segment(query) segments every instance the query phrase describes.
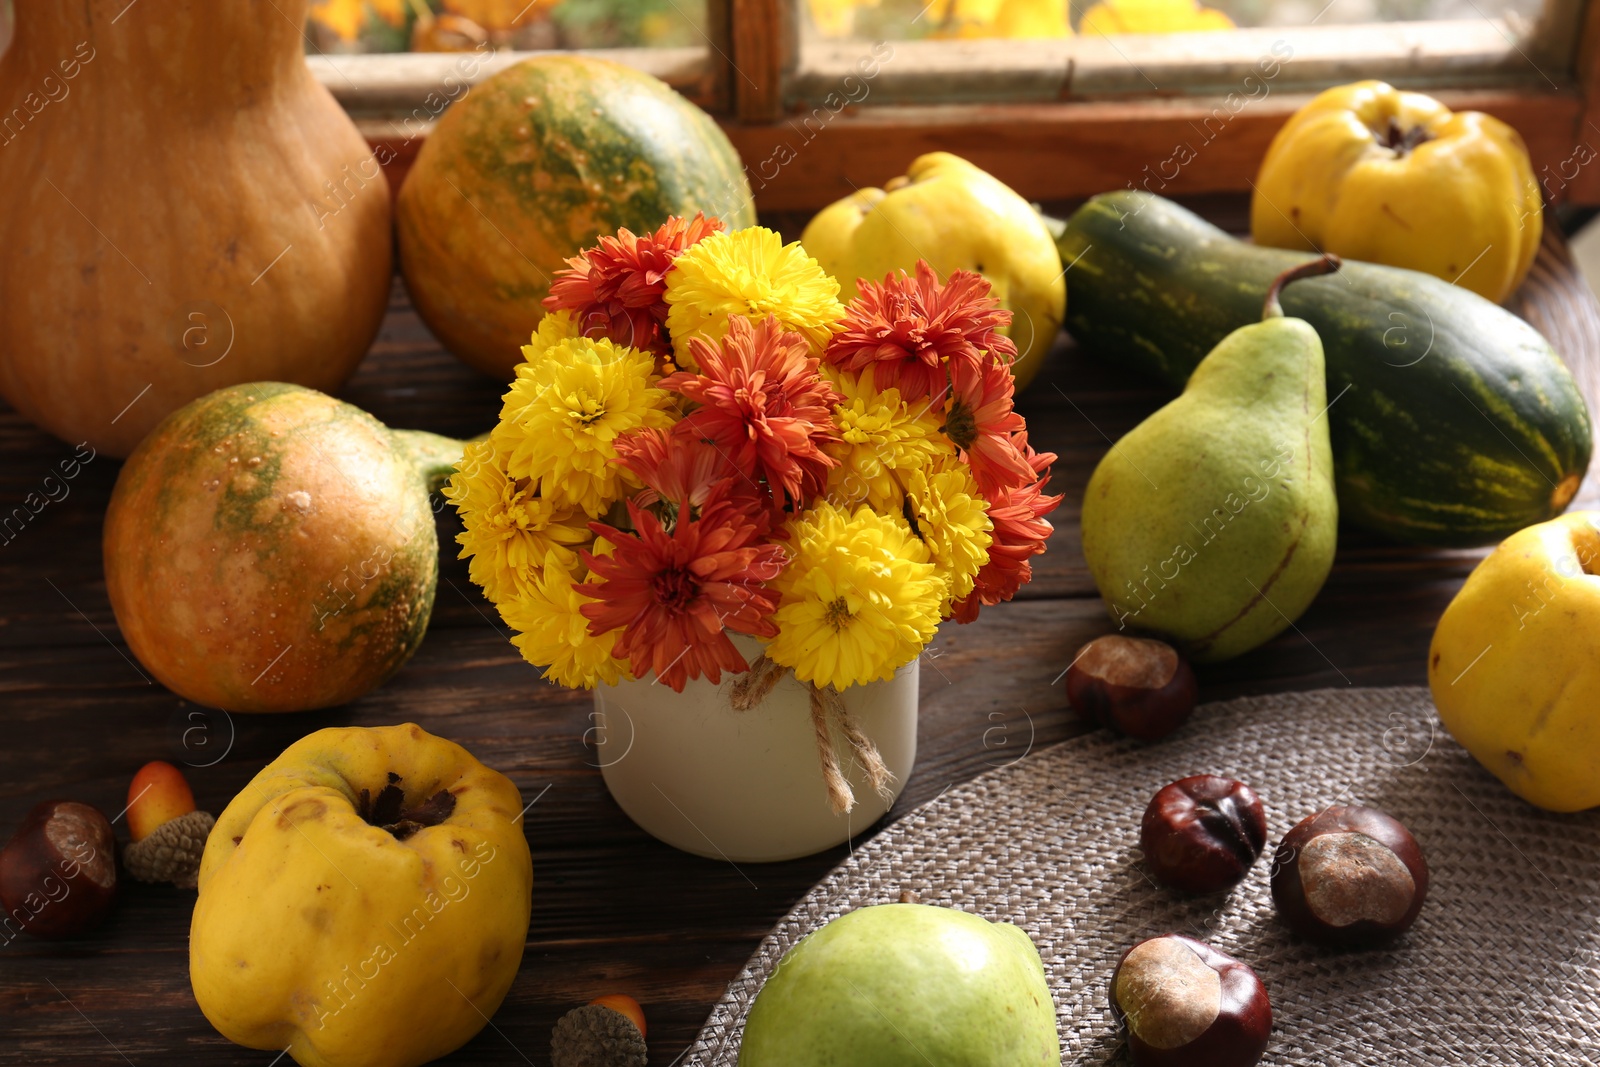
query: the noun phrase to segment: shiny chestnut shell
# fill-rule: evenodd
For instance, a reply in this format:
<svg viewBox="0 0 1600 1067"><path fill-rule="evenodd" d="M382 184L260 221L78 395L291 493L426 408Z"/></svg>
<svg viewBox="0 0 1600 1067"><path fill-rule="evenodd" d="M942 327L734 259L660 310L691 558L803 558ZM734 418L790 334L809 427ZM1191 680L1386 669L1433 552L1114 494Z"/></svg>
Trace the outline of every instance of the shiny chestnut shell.
<svg viewBox="0 0 1600 1067"><path fill-rule="evenodd" d="M1430 874L1418 842L1404 825L1380 809L1341 805L1328 808L1301 821L1283 839L1276 850L1271 880L1272 897L1282 918L1297 933L1321 943L1340 946L1364 946L1395 939L1412 925L1426 900Z"/></svg>
<svg viewBox="0 0 1600 1067"><path fill-rule="evenodd" d="M1267 821L1263 804L1253 789L1244 783L1217 775L1197 775L1178 780L1161 789L1151 801L1141 821L1141 846L1149 871L1162 883L1186 893L1202 894L1224 891L1242 880L1265 848L1267 837Z"/></svg>
<svg viewBox="0 0 1600 1067"><path fill-rule="evenodd" d="M1111 1007L1126 1028L1131 1062L1138 1067L1253 1067L1268 1048L1273 1015L1266 989L1249 966L1204 943L1175 933L1142 941L1125 953L1111 979Z"/></svg>
<svg viewBox="0 0 1600 1067"><path fill-rule="evenodd" d="M44 801L30 810L0 854L0 901L5 913L0 919L0 937L9 940L18 929L40 939L59 939L82 933L99 924L110 910L116 891L115 837L109 822L97 808L74 801Z"/></svg>
<svg viewBox="0 0 1600 1067"><path fill-rule="evenodd" d="M1097 638L1081 648L1066 674L1066 691L1070 706L1095 723L1141 741L1157 741L1179 728L1191 715L1197 698L1197 682L1192 668L1169 644L1148 638L1109 634Z"/></svg>

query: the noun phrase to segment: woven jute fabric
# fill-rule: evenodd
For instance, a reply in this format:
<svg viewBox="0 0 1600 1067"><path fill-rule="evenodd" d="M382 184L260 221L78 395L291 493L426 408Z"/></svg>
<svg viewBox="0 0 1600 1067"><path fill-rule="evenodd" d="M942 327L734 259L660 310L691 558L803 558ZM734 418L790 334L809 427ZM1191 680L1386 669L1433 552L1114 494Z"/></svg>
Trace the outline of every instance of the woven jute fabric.
<svg viewBox="0 0 1600 1067"><path fill-rule="evenodd" d="M1039 947L1056 1001L1065 1064L1126 1063L1126 1051L1107 1003L1108 980L1122 952L1142 938L1175 931L1204 940L1252 965L1267 986L1276 1017L1266 1065L1600 1065L1600 813L1556 816L1520 801L1473 761L1440 727L1426 689L1333 689L1204 705L1178 736L1147 746L1097 733L1047 749L948 791L880 833L813 889L770 934L714 1010L685 1063L705 1067L736 1064L744 1014L784 952L807 934L856 907L895 901L907 889L921 900L1019 924ZM1431 894L1415 926L1400 942L1382 949L1336 952L1298 942L1276 919L1269 892L1272 847L1300 818L1336 802L1375 805L1402 820L1419 839L1432 873ZM1242 885L1223 897L1183 898L1151 882L1138 851L1139 820L1152 794L1169 781L1196 773L1218 773L1251 783L1268 807L1269 850Z"/></svg>

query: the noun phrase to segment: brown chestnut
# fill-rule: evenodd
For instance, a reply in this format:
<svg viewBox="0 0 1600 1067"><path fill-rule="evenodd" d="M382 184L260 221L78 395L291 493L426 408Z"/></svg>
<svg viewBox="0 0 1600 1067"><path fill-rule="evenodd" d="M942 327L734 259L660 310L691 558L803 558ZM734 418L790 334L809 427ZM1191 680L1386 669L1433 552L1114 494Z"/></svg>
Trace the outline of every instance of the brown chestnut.
<svg viewBox="0 0 1600 1067"><path fill-rule="evenodd" d="M1100 725L1142 741L1155 741L1175 731L1192 714L1197 696L1197 682L1192 668L1171 646L1160 641L1110 633L1097 638L1083 647L1066 673L1066 691L1070 706Z"/></svg>
<svg viewBox="0 0 1600 1067"><path fill-rule="evenodd" d="M111 825L101 812L86 804L69 801L45 801L32 808L0 854L0 902L5 912L0 918L0 938L9 943L19 930L42 939L65 938L87 931L103 920L110 908L116 888L115 840Z"/></svg>
<svg viewBox="0 0 1600 1067"><path fill-rule="evenodd" d="M1251 1067L1260 1060L1268 1044L1272 1019L1270 1000L1260 980L1248 966L1206 944L1176 933L1143 941L1124 954L1112 978L1111 1003L1114 1012L1126 1025L1131 1061L1138 1067Z"/></svg>
<svg viewBox="0 0 1600 1067"><path fill-rule="evenodd" d="M1150 871L1163 883L1184 892L1200 894L1223 891L1242 880L1266 846L1267 822L1263 806L1257 794L1247 784L1215 775L1197 775L1178 780L1161 789L1150 802L1141 822L1141 847Z"/></svg>
<svg viewBox="0 0 1600 1067"><path fill-rule="evenodd" d="M1333 806L1304 819L1285 836L1276 851L1271 879L1271 893L1280 914L1293 931L1322 943L1348 946L1377 944L1399 936L1414 923L1428 893L1429 871L1419 846L1405 826L1386 813L1368 806Z"/></svg>

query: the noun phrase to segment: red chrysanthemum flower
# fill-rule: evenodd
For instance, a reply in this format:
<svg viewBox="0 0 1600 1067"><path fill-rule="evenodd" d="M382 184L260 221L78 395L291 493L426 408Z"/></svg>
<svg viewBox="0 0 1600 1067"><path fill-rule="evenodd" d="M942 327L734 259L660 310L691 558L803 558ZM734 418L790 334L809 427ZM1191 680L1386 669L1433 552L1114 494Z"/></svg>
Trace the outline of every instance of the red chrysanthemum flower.
<svg viewBox="0 0 1600 1067"><path fill-rule="evenodd" d="M950 363L951 396L946 403L945 422L941 428L970 466L981 491L992 502L1003 489L1023 486L1035 480L1038 474L1014 441L1013 433L1025 429L1024 419L1013 410L1014 379L1008 365L991 360L979 361L956 360Z"/></svg>
<svg viewBox="0 0 1600 1067"><path fill-rule="evenodd" d="M722 671L739 672L749 667L724 630L771 638L777 631L770 618L780 597L765 584L777 576L788 558L780 545L760 543L756 524L731 505L715 505L693 520L680 515L669 534L655 515L629 500L627 506L636 533L627 533L602 523L590 523L590 530L616 544L615 553L606 557L583 552L584 564L602 580L582 585L581 591L599 602L580 608L595 636L620 629L613 655L628 659L635 678L653 671L657 679L680 693L689 679L704 677L719 684Z"/></svg>
<svg viewBox="0 0 1600 1067"><path fill-rule="evenodd" d="M1022 429L1013 434L1012 440L1016 448L1022 455L1040 482L1048 480L1051 468L1058 457L1055 453L1041 453L1034 450L1028 440L1028 430Z"/></svg>
<svg viewBox="0 0 1600 1067"><path fill-rule="evenodd" d="M1031 580L1031 558L1043 552L1053 527L1045 517L1060 505L1064 496L1046 497L1043 492L1048 480L1048 472L1023 487L1005 489L991 498L988 513L993 525L989 559L976 575L973 592L953 607L952 616L960 623L973 622L978 616L980 607L1012 599L1020 588ZM1041 460L1042 471L1056 458L1051 453L1035 453L1027 444L1024 434L1019 434L1022 448L1030 458Z"/></svg>
<svg viewBox="0 0 1600 1067"><path fill-rule="evenodd" d="M720 501L732 503L756 521L759 537L770 532L770 501L764 489L751 475L736 468L729 456L714 442L674 427L674 432L647 427L619 436L614 442L621 464L638 476L645 486L632 499L647 508L663 500L694 515Z"/></svg>
<svg viewBox="0 0 1600 1067"><path fill-rule="evenodd" d="M863 372L870 366L875 389L897 388L906 401L942 394L946 384L945 364L993 362L1008 364L1017 357L1014 343L1000 332L1012 319L1011 313L999 307L987 280L973 272L957 269L941 287L936 271L922 259L918 261L914 280L903 273L888 275L881 284L863 280L858 283L859 296L848 305L841 329L831 340L826 351L827 362L848 371Z"/></svg>
<svg viewBox="0 0 1600 1067"><path fill-rule="evenodd" d="M601 236L599 244L566 261L570 268L558 272L543 303L548 310L570 310L581 333L590 338L607 337L614 342L666 356L672 350L662 328L668 312L664 297L666 275L675 256L707 236L723 229L722 220L698 214L691 221L674 216L652 234L637 236L624 227L614 236Z"/></svg>
<svg viewBox="0 0 1600 1067"><path fill-rule="evenodd" d="M715 346L697 337L690 342L698 372L681 371L661 380L660 386L675 391L700 405L674 427L674 432L712 441L739 471L764 478L775 507L782 507L786 499L799 507L822 490L829 469L838 462L821 450L823 445L839 440L831 410L843 399L819 372L820 362L811 356L804 336L784 331L777 319L770 317L755 327L741 317L733 317L727 335Z"/></svg>

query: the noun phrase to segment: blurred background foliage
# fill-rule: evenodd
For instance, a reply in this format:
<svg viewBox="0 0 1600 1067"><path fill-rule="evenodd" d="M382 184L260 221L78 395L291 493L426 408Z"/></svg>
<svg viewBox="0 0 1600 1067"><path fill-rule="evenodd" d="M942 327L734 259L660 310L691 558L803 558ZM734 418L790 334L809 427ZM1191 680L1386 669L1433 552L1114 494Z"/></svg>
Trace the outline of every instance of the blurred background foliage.
<svg viewBox="0 0 1600 1067"><path fill-rule="evenodd" d="M1283 0L1125 0L800 0L803 32L808 39L1049 38L1079 34L1160 33L1224 30L1235 26L1329 24L1505 16L1532 18L1543 0ZM323 51L457 51L483 47L532 49L699 46L706 42L706 0L313 0L308 48Z"/></svg>
<svg viewBox="0 0 1600 1067"><path fill-rule="evenodd" d="M704 44L705 0L355 0L313 0L307 47L324 52L468 51L486 42L498 48L528 50L562 48L668 47Z"/></svg>
<svg viewBox="0 0 1600 1067"><path fill-rule="evenodd" d="M1207 0L1203 5L1195 0L803 0L815 31L825 37L854 37L871 40L890 39L1000 37L1060 37L1078 33L1168 33L1226 29L1234 26L1335 24L1491 17L1510 13L1529 18L1537 14L1543 0L1331 0Z"/></svg>
<svg viewBox="0 0 1600 1067"><path fill-rule="evenodd" d="M1062 37L1076 34L1161 33L1226 29L1234 26L1327 24L1507 17L1514 23L1536 17L1544 0L1281 0L1170 0L801 0L803 33L807 38L880 40L1001 37ZM705 0L312 0L306 48L318 52L468 51L487 45L521 50L702 46L707 42ZM12 0L0 0L0 53L6 49L12 27Z"/></svg>

